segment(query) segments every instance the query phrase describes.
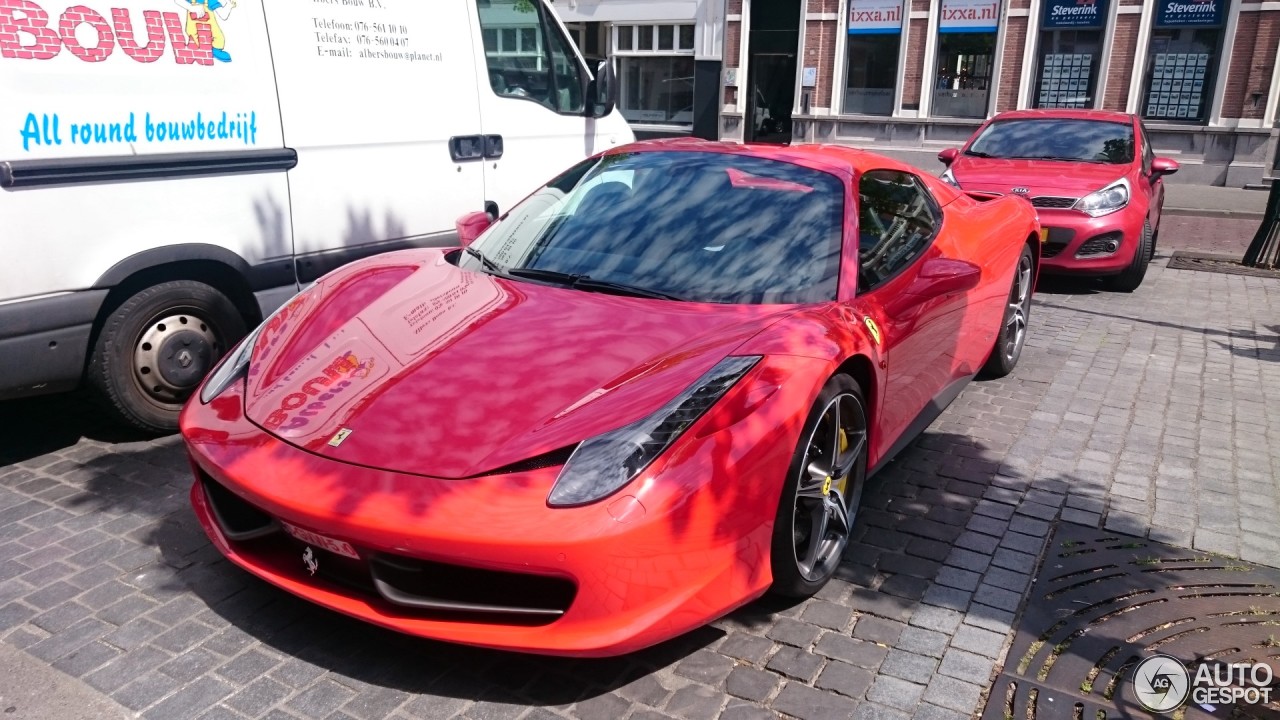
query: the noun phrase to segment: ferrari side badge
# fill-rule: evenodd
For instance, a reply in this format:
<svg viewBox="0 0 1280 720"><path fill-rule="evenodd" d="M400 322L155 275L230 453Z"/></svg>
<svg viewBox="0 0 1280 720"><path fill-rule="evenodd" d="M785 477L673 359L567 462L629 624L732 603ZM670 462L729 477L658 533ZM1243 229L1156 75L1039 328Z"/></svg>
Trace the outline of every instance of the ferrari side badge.
<svg viewBox="0 0 1280 720"><path fill-rule="evenodd" d="M332 447L339 447L345 439L352 433L352 430L344 427L339 429L332 437L327 444Z"/></svg>
<svg viewBox="0 0 1280 720"><path fill-rule="evenodd" d="M874 342L878 345L881 343L881 332L876 322L869 316L864 316L864 323L871 334Z"/></svg>

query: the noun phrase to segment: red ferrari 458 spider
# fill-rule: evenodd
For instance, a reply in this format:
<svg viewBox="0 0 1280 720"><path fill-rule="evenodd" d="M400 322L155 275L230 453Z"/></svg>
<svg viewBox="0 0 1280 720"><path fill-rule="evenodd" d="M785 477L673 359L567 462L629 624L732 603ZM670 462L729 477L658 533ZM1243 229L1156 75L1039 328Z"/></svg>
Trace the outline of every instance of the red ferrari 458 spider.
<svg viewBox="0 0 1280 720"><path fill-rule="evenodd" d="M700 626L763 594L810 596L832 577L847 545L865 479L934 419L976 373L1008 374L1023 349L1041 239L1033 208L1019 199L979 202L927 175L875 154L837 147L756 147L677 139L620 147L574 166L495 221L480 213L459 220L460 247L389 253L336 270L286 304L226 357L182 413L181 424L196 476L190 499L215 547L240 567L312 602L395 630L459 643L549 654L596 656L631 652Z"/></svg>

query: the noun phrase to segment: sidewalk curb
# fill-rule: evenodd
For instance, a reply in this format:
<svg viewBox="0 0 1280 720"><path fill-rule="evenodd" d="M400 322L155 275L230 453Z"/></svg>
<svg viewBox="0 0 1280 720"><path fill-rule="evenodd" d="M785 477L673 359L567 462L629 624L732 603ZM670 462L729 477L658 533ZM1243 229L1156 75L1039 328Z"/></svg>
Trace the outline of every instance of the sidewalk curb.
<svg viewBox="0 0 1280 720"><path fill-rule="evenodd" d="M1261 220L1265 213L1254 211L1226 210L1203 208L1179 208L1165 207L1162 211L1163 215L1219 218L1230 219L1246 219Z"/></svg>

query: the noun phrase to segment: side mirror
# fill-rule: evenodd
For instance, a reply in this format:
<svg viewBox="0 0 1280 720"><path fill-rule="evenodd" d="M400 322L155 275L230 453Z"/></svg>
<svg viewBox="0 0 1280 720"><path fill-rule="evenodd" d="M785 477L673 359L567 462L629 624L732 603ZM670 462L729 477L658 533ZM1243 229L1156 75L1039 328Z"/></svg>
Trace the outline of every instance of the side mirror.
<svg viewBox="0 0 1280 720"><path fill-rule="evenodd" d="M598 118L607 116L613 112L617 101L617 81L612 59L605 59L598 64L594 78L588 83L586 96L585 113L587 117Z"/></svg>
<svg viewBox="0 0 1280 720"><path fill-rule="evenodd" d="M926 261L922 266L917 281L919 288L913 288L909 291L922 296L938 296L970 290L978 285L981 279L981 271L978 266L965 261L943 258L934 258Z"/></svg>
<svg viewBox="0 0 1280 720"><path fill-rule="evenodd" d="M938 153L938 160L948 166L956 159L959 153L958 149L954 148L946 148Z"/></svg>
<svg viewBox="0 0 1280 720"><path fill-rule="evenodd" d="M1171 175L1179 171L1180 166L1176 161L1168 158L1160 157L1155 157L1152 163L1152 176L1153 178Z"/></svg>
<svg viewBox="0 0 1280 720"><path fill-rule="evenodd" d="M487 211L475 211L464 215L456 221L456 227L459 243L463 247L467 247L473 242L493 223L493 219Z"/></svg>

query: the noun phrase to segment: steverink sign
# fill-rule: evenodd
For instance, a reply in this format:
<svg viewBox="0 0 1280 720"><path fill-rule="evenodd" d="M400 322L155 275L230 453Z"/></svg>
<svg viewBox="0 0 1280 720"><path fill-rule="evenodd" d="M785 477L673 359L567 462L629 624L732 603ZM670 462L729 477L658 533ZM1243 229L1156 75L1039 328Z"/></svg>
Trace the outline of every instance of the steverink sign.
<svg viewBox="0 0 1280 720"><path fill-rule="evenodd" d="M1217 26L1222 24L1226 0L1160 0L1157 4L1156 27L1202 26Z"/></svg>
<svg viewBox="0 0 1280 720"><path fill-rule="evenodd" d="M1097 29L1103 27L1106 10L1106 0L1045 0L1042 28L1049 29L1069 28L1074 29Z"/></svg>

